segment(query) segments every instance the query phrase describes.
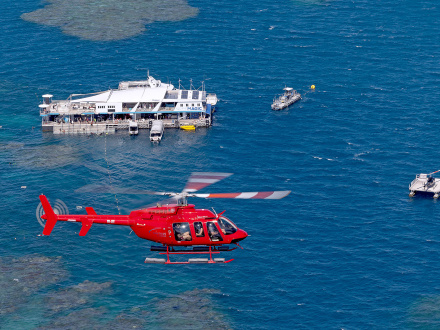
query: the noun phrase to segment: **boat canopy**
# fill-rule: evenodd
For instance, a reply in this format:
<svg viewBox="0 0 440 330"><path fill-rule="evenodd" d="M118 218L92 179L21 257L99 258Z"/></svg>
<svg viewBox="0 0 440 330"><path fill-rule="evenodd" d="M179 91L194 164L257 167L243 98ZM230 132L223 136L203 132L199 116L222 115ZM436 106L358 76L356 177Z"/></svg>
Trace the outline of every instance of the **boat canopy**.
<svg viewBox="0 0 440 330"><path fill-rule="evenodd" d="M152 122L152 126L150 132L151 133L161 133L163 130L164 126L163 121L159 120L153 120Z"/></svg>

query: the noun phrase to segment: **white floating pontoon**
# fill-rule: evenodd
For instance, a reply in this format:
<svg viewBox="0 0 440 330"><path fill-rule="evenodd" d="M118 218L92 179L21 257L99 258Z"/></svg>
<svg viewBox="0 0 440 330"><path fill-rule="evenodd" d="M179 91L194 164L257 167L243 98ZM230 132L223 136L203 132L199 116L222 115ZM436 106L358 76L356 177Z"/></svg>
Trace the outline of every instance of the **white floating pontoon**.
<svg viewBox="0 0 440 330"><path fill-rule="evenodd" d="M118 89L111 89L94 93L84 94L71 94L67 100L54 101L51 94L43 94L43 103L39 107L43 131L53 132L54 134L95 133L99 133L129 128L129 121L137 121L139 129L151 128L150 121L156 119L162 120L165 128L178 128L182 125L193 125L199 127L208 127L212 125L212 117L218 100L216 94L206 94L204 82L199 89L194 89L192 83L190 89L185 89L179 84L178 89L170 83L164 83L149 75L147 80L133 81L124 81L119 83Z"/></svg>
<svg viewBox="0 0 440 330"><path fill-rule="evenodd" d="M409 196L412 197L414 196L416 192L428 193L432 193L434 198L437 199L440 195L440 178L435 178L431 175L439 171L437 171L429 174L418 174L414 180L413 180L409 186L410 191Z"/></svg>

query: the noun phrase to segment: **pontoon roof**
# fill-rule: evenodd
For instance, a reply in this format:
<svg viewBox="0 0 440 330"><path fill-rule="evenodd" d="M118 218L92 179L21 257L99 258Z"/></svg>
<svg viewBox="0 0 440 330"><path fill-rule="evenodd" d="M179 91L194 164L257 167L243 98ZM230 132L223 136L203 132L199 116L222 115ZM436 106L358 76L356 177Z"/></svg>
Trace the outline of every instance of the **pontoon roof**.
<svg viewBox="0 0 440 330"><path fill-rule="evenodd" d="M158 102L164 99L167 89L166 87L148 88L141 87L137 88L131 88L124 90L111 90L107 91L83 98L73 100L74 103L81 102L96 102L119 103L126 103L149 102Z"/></svg>

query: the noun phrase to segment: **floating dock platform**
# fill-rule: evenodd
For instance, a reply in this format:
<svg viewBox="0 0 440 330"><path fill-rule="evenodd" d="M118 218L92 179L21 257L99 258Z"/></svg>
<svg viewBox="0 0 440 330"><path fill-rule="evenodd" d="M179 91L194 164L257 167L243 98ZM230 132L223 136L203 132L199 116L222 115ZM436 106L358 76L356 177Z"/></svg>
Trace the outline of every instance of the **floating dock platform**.
<svg viewBox="0 0 440 330"><path fill-rule="evenodd" d="M52 100L53 95L49 94L43 95L43 103L39 105L43 131L58 134L104 134L113 133L117 130L129 130L130 122L136 122L139 129L147 129L151 128L153 120L161 120L166 128L179 128L191 125L197 127L208 127L212 125L212 118L218 100L216 94L207 94L203 83L199 89L194 89L191 82L191 89L183 89L179 80L179 87L175 88L171 83L166 84L148 75L148 79L141 81L132 81L120 82L118 89L112 89L100 92L87 94L71 94L67 100L56 101Z"/></svg>
<svg viewBox="0 0 440 330"><path fill-rule="evenodd" d="M119 130L129 131L129 127L131 120L105 120L107 121L91 122L66 122L62 121L58 122L47 122L42 125L43 132L51 132L55 134L112 134ZM207 127L211 126L211 121L208 122L202 119L185 119L181 120L163 119L161 120L164 124L164 128L184 128L189 126L198 127ZM141 119L136 121L139 129L151 129L153 120L143 120Z"/></svg>

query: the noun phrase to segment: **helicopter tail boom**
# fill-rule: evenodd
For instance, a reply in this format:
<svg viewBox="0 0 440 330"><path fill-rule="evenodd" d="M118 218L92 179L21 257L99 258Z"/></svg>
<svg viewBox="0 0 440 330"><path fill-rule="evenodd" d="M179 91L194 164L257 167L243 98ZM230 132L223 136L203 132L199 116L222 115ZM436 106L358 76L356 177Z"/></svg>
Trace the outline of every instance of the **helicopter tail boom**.
<svg viewBox="0 0 440 330"><path fill-rule="evenodd" d="M51 206L46 196L40 194L40 200L42 204L45 214L42 215L41 218L47 220L43 231L43 235L50 235L57 221L77 222L81 222L81 228L78 236L85 236L90 229L93 223L131 226L136 222L127 215L97 215L96 211L91 207L86 207L87 215L57 215Z"/></svg>

